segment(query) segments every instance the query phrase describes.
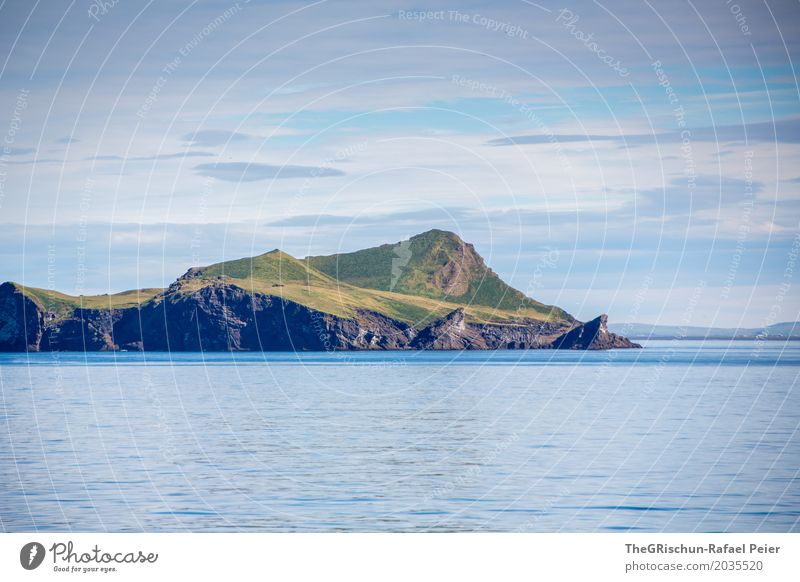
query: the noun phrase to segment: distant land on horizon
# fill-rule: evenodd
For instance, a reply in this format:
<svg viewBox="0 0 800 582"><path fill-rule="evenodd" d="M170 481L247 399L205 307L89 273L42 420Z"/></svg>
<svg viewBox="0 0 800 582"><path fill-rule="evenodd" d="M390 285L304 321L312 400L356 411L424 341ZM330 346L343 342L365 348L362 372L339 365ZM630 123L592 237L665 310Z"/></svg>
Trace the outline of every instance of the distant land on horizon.
<svg viewBox="0 0 800 582"><path fill-rule="evenodd" d="M770 340L800 340L800 322L782 322L759 328L734 328L691 326L659 325L643 323L618 324L612 324L608 326L612 332L624 335L632 339L680 339L691 340L696 339L751 340L757 339Z"/></svg>
<svg viewBox="0 0 800 582"><path fill-rule="evenodd" d="M543 304L508 285L489 268L473 246L451 232L434 229L398 242L353 252L297 259L278 249L257 256L191 268L166 289L143 289L108 295L76 297L10 282L0 284L0 351L329 351L423 349L444 350L479 349L569 349L592 350L642 347L608 330L606 314L584 323L557 306Z"/></svg>

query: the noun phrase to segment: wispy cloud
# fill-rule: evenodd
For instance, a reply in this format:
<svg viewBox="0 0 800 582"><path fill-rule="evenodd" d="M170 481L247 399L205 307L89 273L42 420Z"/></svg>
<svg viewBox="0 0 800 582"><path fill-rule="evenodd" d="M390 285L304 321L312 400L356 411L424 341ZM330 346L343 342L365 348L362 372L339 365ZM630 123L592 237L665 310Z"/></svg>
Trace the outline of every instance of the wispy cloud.
<svg viewBox="0 0 800 582"><path fill-rule="evenodd" d="M209 147L223 145L233 142L239 142L246 141L256 138L249 134L234 131L220 130L200 130L195 132L186 134L182 138L192 146Z"/></svg>
<svg viewBox="0 0 800 582"><path fill-rule="evenodd" d="M28 155L36 152L36 148L20 148L9 147L0 149L0 154L4 154L8 156L19 156Z"/></svg>
<svg viewBox="0 0 800 582"><path fill-rule="evenodd" d="M124 161L128 162L141 161L156 161L178 159L193 157L208 157L218 155L211 152L201 152L190 151L186 152L180 152L165 154L157 154L145 156L138 156L126 157L115 155L103 155L91 156L84 159L87 161Z"/></svg>
<svg viewBox="0 0 800 582"><path fill-rule="evenodd" d="M299 215L268 222L267 226L294 227L309 227L340 226L350 224L356 224L360 227L369 225L384 226L390 222L394 227L402 226L407 229L420 228L420 225L428 225L432 228L441 226L443 218L441 214L433 214L428 210L420 210L416 211L396 212L383 214L340 215L326 214L317 214ZM474 216L475 212L467 208L451 207L442 209L442 213L452 221L462 221L471 220Z"/></svg>
<svg viewBox="0 0 800 582"><path fill-rule="evenodd" d="M205 164L199 164L193 168L197 174L231 182L250 182L273 179L310 178L319 178L346 175L341 171L334 168L293 165L272 165L260 163L228 162L227 163Z"/></svg>
<svg viewBox="0 0 800 582"><path fill-rule="evenodd" d="M745 199L755 200L754 196L763 190L763 184L757 181L748 184L745 180L717 176L701 175L695 178L690 189L685 178L673 178L664 188L647 190L639 192L635 200L628 207L628 211L645 216L667 218L678 216L689 216L700 211L740 205Z"/></svg>
<svg viewBox="0 0 800 582"><path fill-rule="evenodd" d="M38 159L24 160L10 160L4 163L11 165L17 165L22 166L27 165L48 164L65 163L65 160L61 159L49 158L36 158Z"/></svg>
<svg viewBox="0 0 800 582"><path fill-rule="evenodd" d="M800 118L787 119L738 125L726 125L714 127L701 127L688 130L688 139L701 142L757 142L800 143ZM652 134L631 134L609 135L579 134L527 134L489 140L486 144L494 146L527 145L558 143L615 141L627 145L635 145L679 142L685 138L679 130Z"/></svg>

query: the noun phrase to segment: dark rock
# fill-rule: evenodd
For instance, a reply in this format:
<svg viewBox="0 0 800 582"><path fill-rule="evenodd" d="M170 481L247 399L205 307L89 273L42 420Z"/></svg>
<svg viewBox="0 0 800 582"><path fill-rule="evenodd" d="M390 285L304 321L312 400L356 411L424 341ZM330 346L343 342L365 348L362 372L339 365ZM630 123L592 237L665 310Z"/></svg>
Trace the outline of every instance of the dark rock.
<svg viewBox="0 0 800 582"><path fill-rule="evenodd" d="M479 349L540 349L549 347L556 336L564 331L564 325L532 320L523 325L477 324L467 324L479 332L482 344Z"/></svg>
<svg viewBox="0 0 800 582"><path fill-rule="evenodd" d="M121 318L123 312L119 310L75 309L71 318L56 321L47 326L44 332L41 343L41 349L49 351L113 351L118 349L113 340L113 324Z"/></svg>
<svg viewBox="0 0 800 582"><path fill-rule="evenodd" d="M561 325L538 321L528 321L523 325L480 324L467 322L464 309L459 308L442 318L433 322L418 333L409 347L415 349L450 350L475 349L537 349L549 347L554 337L565 330Z"/></svg>
<svg viewBox="0 0 800 582"><path fill-rule="evenodd" d="M0 351L39 351L41 339L44 332L45 316L44 310L22 292L15 284L8 282L0 285Z"/></svg>
<svg viewBox="0 0 800 582"><path fill-rule="evenodd" d="M641 348L642 346L632 342L628 339L610 332L607 327L607 315L604 314L588 322L577 326L557 338L551 346L555 349L594 350L603 350L621 348Z"/></svg>
<svg viewBox="0 0 800 582"><path fill-rule="evenodd" d="M239 312L244 305L250 313L250 296L241 288L231 285L208 285L196 291L188 292L181 290L179 286L174 286L156 299L136 308L126 309L113 330L114 341L122 349L152 351L233 351L242 349L241 333L247 324Z"/></svg>
<svg viewBox="0 0 800 582"><path fill-rule="evenodd" d="M114 339L121 349L160 351L319 351L370 349L403 349L414 333L410 326L377 313L362 310L353 320L327 314L276 296L250 293L234 285L216 284L191 292L172 289L159 298L137 309L129 309L114 327Z"/></svg>
<svg viewBox="0 0 800 582"><path fill-rule="evenodd" d="M258 294L252 297L251 318L248 333L243 336L242 349L270 351L324 351L401 349L405 347L413 333L412 328L406 324L378 313L365 310L359 311L354 318L345 318L321 312L280 297Z"/></svg>
<svg viewBox="0 0 800 582"><path fill-rule="evenodd" d="M533 320L520 320L511 324L482 324L467 321L464 309L460 308L418 330L405 323L373 311L359 310L350 318L322 312L277 296L250 292L223 281L213 281L193 291L184 278L156 297L138 307L108 310L74 309L72 313L51 314L11 284L0 285L0 351L103 351L107 350L166 351L333 351L421 349L436 350L491 349L540 349L544 348L592 350L641 347L608 331L605 316L569 329L567 325Z"/></svg>
<svg viewBox="0 0 800 582"><path fill-rule="evenodd" d="M466 323L464 308L459 308L440 319L433 322L419 332L410 344L412 349L443 350L479 349L481 343L479 334Z"/></svg>

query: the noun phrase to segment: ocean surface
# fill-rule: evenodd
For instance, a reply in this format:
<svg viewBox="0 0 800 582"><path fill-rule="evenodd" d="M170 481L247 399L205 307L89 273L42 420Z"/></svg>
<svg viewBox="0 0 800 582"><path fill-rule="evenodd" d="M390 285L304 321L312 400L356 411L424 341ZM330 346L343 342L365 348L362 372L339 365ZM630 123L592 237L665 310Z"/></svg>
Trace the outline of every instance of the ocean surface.
<svg viewBox="0 0 800 582"><path fill-rule="evenodd" d="M645 349L593 353L541 351L260 354L180 353L0 354L0 529L7 531L580 531L777 532L800 531L800 342L650 341Z"/></svg>

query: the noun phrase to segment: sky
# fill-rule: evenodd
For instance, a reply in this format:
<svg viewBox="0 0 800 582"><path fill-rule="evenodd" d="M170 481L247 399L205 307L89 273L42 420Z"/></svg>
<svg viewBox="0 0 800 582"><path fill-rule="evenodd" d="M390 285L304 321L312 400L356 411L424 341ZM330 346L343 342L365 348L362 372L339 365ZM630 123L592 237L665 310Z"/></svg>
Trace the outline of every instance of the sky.
<svg viewBox="0 0 800 582"><path fill-rule="evenodd" d="M453 231L475 246L495 272L529 296L562 307L583 321L607 312L612 322L759 327L800 318L800 93L795 66L800 56L800 2L744 0L538 3L527 1L183 1L77 0L62 2L5 0L0 11L0 278L78 295L167 285L190 267L281 249L297 257L342 252L404 239L433 227Z"/></svg>

